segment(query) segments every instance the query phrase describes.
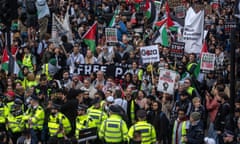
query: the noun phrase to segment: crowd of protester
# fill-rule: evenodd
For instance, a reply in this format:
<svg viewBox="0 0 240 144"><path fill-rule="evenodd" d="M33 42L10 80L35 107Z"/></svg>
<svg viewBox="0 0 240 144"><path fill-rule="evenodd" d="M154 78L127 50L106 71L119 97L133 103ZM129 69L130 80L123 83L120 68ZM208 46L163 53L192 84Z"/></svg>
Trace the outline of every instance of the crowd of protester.
<svg viewBox="0 0 240 144"><path fill-rule="evenodd" d="M236 88L234 95L230 95L230 75L231 71L230 58L231 45L229 36L225 33L224 22L234 18L235 6L238 2L234 0L220 0L218 8L205 15L205 28L208 32L206 39L208 52L216 54L214 71L201 73L201 78L197 77L194 72L199 61L199 54L187 53L180 59L173 58L170 54L170 47L157 43L159 50L160 62L152 64L143 64L141 60L140 47L154 44L154 35L157 29L152 27L142 11L138 11L136 19L137 21L133 23L131 19L132 14L137 11L135 5L138 0L59 0L33 0L36 8L29 8L27 2L32 0L22 0L18 9L19 19L13 20L11 28L11 48L12 56L18 63L22 74L11 73L3 69L4 50L6 45L4 31L5 26L1 22L1 41L0 45L2 56L2 69L0 73L0 143L27 143L31 144L40 143L86 143L81 141L82 129L96 128L97 139L89 139L87 143L103 143L110 144L116 143L145 144L157 143L162 144L214 144L240 144L240 114L239 63L240 59L239 32L239 24L237 19L235 60L236 70L235 82ZM109 65L113 64L124 65L130 65L121 78L107 75L102 71L93 72L88 76L79 75L77 69L80 64L88 64ZM69 16L73 41L69 41L69 36L61 35L61 44L55 45L51 38L52 19L53 13L63 22L66 12ZM159 69L169 69L177 72L177 78L173 95L158 90L159 74ZM117 28L117 38L119 43L110 50L106 43L104 29L108 27L112 17L115 17L115 23L113 27ZM91 51L84 42L82 37L94 23L98 22L98 27L95 51ZM187 8L198 4L210 5L212 1L197 0L178 2ZM166 17L165 1L161 1L162 5L159 13L157 13L159 21ZM170 7L171 15L175 16L174 8ZM234 105L230 105L230 100L234 96ZM114 11L119 8L120 12L114 16Z"/></svg>

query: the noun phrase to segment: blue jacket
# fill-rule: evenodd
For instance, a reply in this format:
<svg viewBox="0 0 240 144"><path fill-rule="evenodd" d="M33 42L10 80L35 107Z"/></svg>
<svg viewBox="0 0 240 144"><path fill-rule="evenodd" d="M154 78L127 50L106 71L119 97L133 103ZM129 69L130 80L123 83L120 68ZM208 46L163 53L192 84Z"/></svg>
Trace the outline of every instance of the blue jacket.
<svg viewBox="0 0 240 144"><path fill-rule="evenodd" d="M118 41L122 41L122 34L127 34L127 28L123 21L120 21L116 24L120 26L121 27L117 29L117 37Z"/></svg>

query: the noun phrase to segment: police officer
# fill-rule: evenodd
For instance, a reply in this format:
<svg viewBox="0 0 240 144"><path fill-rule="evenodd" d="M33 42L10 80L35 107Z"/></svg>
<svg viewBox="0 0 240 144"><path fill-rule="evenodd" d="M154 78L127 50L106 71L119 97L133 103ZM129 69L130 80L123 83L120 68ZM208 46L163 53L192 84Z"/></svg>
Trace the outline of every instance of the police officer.
<svg viewBox="0 0 240 144"><path fill-rule="evenodd" d="M4 96L0 94L0 131L5 131L6 129L5 125L6 119L7 115L8 117L9 112L9 108L5 105L4 100Z"/></svg>
<svg viewBox="0 0 240 144"><path fill-rule="evenodd" d="M204 130L203 123L200 118L201 118L201 114L198 112L193 112L192 114L191 112L190 119L190 127L188 131L186 136L184 137L183 138L183 142L189 144L201 144L205 142L203 142L204 140Z"/></svg>
<svg viewBox="0 0 240 144"><path fill-rule="evenodd" d="M78 115L76 119L76 125L75 136L78 140L79 138L79 134L81 130L88 128L94 127L95 125L90 117L86 114L87 106L83 104L79 104L77 110Z"/></svg>
<svg viewBox="0 0 240 144"><path fill-rule="evenodd" d="M26 117L28 121L28 124L31 125L31 126L35 132L38 139L38 140L35 141L42 141L41 139L41 135L43 127L45 115L45 112L43 108L39 104L39 98L37 96L33 95L32 94L30 102L31 106L29 110L28 109L28 113L26 113Z"/></svg>
<svg viewBox="0 0 240 144"><path fill-rule="evenodd" d="M121 107L118 105L111 105L109 108L110 111L109 112L110 117L102 122L101 126L98 133L100 139L103 140L105 144L123 144L128 142L128 138L127 134L128 130L126 122L122 119L121 115L122 111Z"/></svg>
<svg viewBox="0 0 240 144"><path fill-rule="evenodd" d="M129 130L128 135L130 139L133 139L134 134L136 131L140 131L141 133L142 141L141 139L142 144L151 144L156 143L156 132L154 126L149 123L148 124L146 120L147 114L148 113L144 110L138 110L137 113L138 122L132 126L131 126Z"/></svg>
<svg viewBox="0 0 240 144"><path fill-rule="evenodd" d="M8 134L10 137L10 138L14 144L16 143L17 138L21 136L23 129L24 131L25 126L23 116L24 118L23 111L23 101L19 99L16 99L14 102L14 103L11 108L9 115L7 117L6 128L8 132Z"/></svg>
<svg viewBox="0 0 240 144"><path fill-rule="evenodd" d="M60 109L61 105L60 105L55 102L54 101L51 107L51 113L49 117L48 124L48 128L50 136L50 138L52 137L56 137L61 140L62 139L71 131L71 124L67 117L63 114L60 111Z"/></svg>
<svg viewBox="0 0 240 144"><path fill-rule="evenodd" d="M104 111L101 106L101 99L99 98L95 98L92 102L93 106L89 108L88 107L87 114L91 119L92 119L95 124L95 126L99 129L102 122L102 121L106 120L108 116L107 115Z"/></svg>

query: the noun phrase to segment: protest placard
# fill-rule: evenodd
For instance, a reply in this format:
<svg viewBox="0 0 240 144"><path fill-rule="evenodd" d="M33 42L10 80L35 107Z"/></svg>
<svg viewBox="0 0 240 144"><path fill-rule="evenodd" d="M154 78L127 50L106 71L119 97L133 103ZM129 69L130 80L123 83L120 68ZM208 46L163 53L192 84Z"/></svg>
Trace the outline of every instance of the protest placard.
<svg viewBox="0 0 240 144"><path fill-rule="evenodd" d="M204 53L206 52L202 53L201 60L200 69L203 71L213 71L214 69L215 58L215 54L209 53Z"/></svg>
<svg viewBox="0 0 240 144"><path fill-rule="evenodd" d="M160 72L159 76L159 80L157 89L158 91L170 94L174 94L174 90L176 75L177 75L175 71L165 69L161 69Z"/></svg>
<svg viewBox="0 0 240 144"><path fill-rule="evenodd" d="M117 43L118 42L117 37L117 29L115 28L106 28L105 30L106 42L109 43Z"/></svg>
<svg viewBox="0 0 240 144"><path fill-rule="evenodd" d="M170 55L173 57L178 58L182 58L184 54L185 43L183 42L172 42L171 45Z"/></svg>
<svg viewBox="0 0 240 144"><path fill-rule="evenodd" d="M141 47L140 49L140 52L142 61L145 65L145 63L150 63L159 62L160 60L158 45L152 45L150 46Z"/></svg>
<svg viewBox="0 0 240 144"><path fill-rule="evenodd" d="M180 5L180 6L175 7L175 14L177 18L184 18L186 13L186 11L184 10L186 10L185 6Z"/></svg>

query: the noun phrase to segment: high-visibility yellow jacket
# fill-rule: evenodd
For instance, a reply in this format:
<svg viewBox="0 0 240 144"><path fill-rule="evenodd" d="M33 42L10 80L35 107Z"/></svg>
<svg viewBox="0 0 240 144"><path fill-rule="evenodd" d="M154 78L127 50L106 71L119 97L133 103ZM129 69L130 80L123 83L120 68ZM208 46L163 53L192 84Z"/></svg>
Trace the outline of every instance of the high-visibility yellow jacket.
<svg viewBox="0 0 240 144"><path fill-rule="evenodd" d="M128 134L129 138L132 139L133 139L133 138L135 131L140 131L141 133L142 141L141 139L141 144L151 144L156 142L156 132L154 126L149 123L146 122L148 121L138 121L137 123L130 127Z"/></svg>
<svg viewBox="0 0 240 144"><path fill-rule="evenodd" d="M109 118L103 121L99 130L98 134L100 139L101 139L108 143L116 143L127 142L128 140L128 135L127 137L128 130L127 126L124 120L122 120L121 116L114 114L112 114Z"/></svg>

